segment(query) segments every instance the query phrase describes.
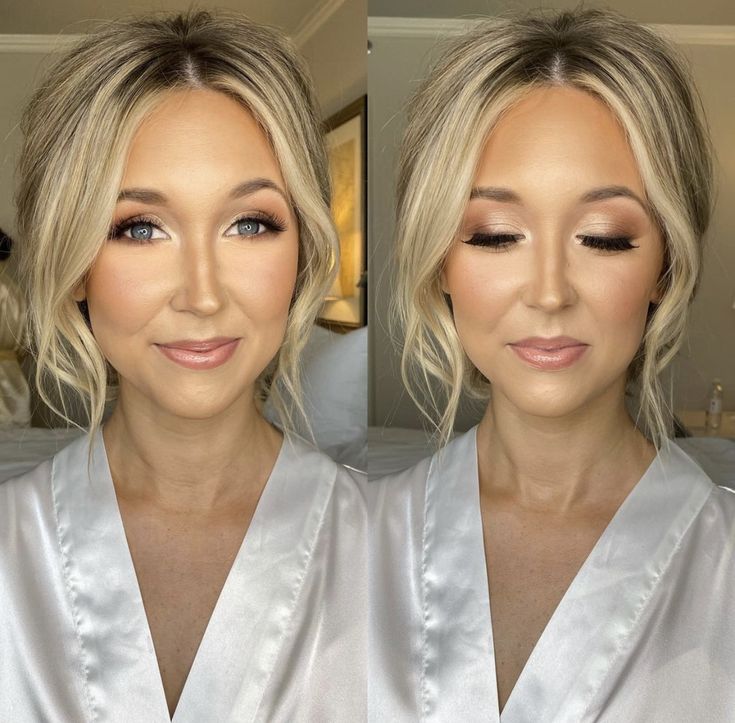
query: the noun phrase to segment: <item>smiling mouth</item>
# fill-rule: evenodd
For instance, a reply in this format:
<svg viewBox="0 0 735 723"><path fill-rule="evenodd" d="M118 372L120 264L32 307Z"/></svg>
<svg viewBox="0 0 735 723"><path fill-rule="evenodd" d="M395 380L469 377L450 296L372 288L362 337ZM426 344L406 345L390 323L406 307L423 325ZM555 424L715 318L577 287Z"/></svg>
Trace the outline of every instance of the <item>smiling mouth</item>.
<svg viewBox="0 0 735 723"><path fill-rule="evenodd" d="M154 344L165 357L179 365L189 369L198 370L205 370L219 367L232 357L238 346L240 338L225 340L208 340L204 342L176 342L164 345Z"/></svg>

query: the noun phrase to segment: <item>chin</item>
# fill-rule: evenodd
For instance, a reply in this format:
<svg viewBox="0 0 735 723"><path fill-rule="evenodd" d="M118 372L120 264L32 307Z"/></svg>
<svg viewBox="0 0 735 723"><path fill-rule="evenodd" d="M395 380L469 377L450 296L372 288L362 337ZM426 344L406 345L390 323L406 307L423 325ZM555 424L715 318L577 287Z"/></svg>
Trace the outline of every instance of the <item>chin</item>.
<svg viewBox="0 0 735 723"><path fill-rule="evenodd" d="M511 407L516 408L521 414L543 418L562 418L573 414L583 408L589 400L587 396L580 393L579 388L574 392L567 387L563 389L548 389L548 384L546 389L519 388L504 388L501 392Z"/></svg>
<svg viewBox="0 0 735 723"><path fill-rule="evenodd" d="M524 378L519 375L511 375L509 383L504 384L499 379L491 388L493 393L500 393L511 406L516 408L522 414L541 418L558 419L571 416L584 411L586 407L603 397L608 396L619 381L624 381L623 376L612 379L592 379L589 374L550 373L546 379L532 379ZM621 395L625 392L622 388Z"/></svg>

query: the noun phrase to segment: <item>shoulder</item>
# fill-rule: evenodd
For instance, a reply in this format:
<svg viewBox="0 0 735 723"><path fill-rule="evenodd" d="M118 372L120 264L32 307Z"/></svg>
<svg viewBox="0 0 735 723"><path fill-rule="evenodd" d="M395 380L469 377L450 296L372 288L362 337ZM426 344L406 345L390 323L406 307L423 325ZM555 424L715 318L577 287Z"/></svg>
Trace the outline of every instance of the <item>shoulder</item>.
<svg viewBox="0 0 735 723"><path fill-rule="evenodd" d="M670 473L669 483L675 475L679 477L679 485L685 485L691 492L691 499L702 499L688 532L689 540L709 558L720 560L719 564L731 571L735 566L735 490L716 484L708 472L706 472L700 460L690 456L691 449L684 450L677 443L670 446L669 456L666 460L666 467Z"/></svg>
<svg viewBox="0 0 735 723"><path fill-rule="evenodd" d="M366 474L352 467L338 463L311 443L298 435L291 433L284 440L284 444L288 444L294 456L295 463L294 468L298 474L314 479L314 483L324 479L332 480L331 495L340 504L365 507L365 487L367 480Z"/></svg>
<svg viewBox="0 0 735 723"><path fill-rule="evenodd" d="M386 506L410 506L413 501L424 498L426 483L434 457L433 455L424 458L405 470L368 480L365 487L370 512L378 512Z"/></svg>
<svg viewBox="0 0 735 723"><path fill-rule="evenodd" d="M407 502L418 497L423 500L426 494L427 482L431 479L440 478L442 485L457 483L456 477L468 474L473 474L476 466L476 428L472 427L469 431L459 434L432 455L425 457L405 470L371 479L368 485L371 507L389 503L394 504L402 501Z"/></svg>
<svg viewBox="0 0 735 723"><path fill-rule="evenodd" d="M19 510L19 506L37 506L42 503L47 504L52 495L52 483L55 475L67 473L71 469L81 468L82 460L86 463L87 437L83 436L75 439L66 445L52 456L40 462L29 470L5 480L0 480L0 516L4 516L10 511L16 514Z"/></svg>
<svg viewBox="0 0 735 723"><path fill-rule="evenodd" d="M721 527L731 540L733 549L733 564L735 564L735 490L712 484L712 490L704 507L703 511L710 519L710 526L713 523Z"/></svg>
<svg viewBox="0 0 735 723"><path fill-rule="evenodd" d="M4 517L7 513L16 511L11 508L23 504L38 502L40 498L44 498L50 490L53 464L53 457L41 462L31 469L21 474L0 482L0 518Z"/></svg>

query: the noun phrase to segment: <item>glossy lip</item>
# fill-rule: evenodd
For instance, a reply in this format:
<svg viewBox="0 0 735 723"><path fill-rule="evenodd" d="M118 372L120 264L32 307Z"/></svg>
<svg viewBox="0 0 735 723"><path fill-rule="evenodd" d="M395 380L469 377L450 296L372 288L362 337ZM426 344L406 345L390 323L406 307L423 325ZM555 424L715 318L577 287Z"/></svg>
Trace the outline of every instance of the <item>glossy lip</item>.
<svg viewBox="0 0 735 723"><path fill-rule="evenodd" d="M215 337L210 339L200 340L182 340L174 341L163 344L156 345L169 348L182 349L198 352L209 352L219 347L237 340L237 338L231 337Z"/></svg>
<svg viewBox="0 0 735 723"><path fill-rule="evenodd" d="M218 337L206 340L185 340L155 345L167 358L183 367L196 370L203 370L215 368L223 364L233 356L241 338Z"/></svg>
<svg viewBox="0 0 735 723"><path fill-rule="evenodd" d="M509 344L511 348L519 358L534 368L545 371L554 371L568 368L578 361L585 353L589 345L571 337L560 336L551 338L537 337L531 337Z"/></svg>

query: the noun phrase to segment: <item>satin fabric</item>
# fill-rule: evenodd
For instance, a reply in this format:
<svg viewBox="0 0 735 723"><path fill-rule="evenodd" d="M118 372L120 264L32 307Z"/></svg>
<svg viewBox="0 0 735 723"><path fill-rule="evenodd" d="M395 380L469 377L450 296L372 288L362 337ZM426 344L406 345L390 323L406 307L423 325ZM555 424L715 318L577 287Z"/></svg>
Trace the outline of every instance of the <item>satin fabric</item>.
<svg viewBox="0 0 735 723"><path fill-rule="evenodd" d="M15 352L22 345L26 329L26 308L22 293L17 285L9 276L4 262L0 262L0 429L15 427L29 427L31 418L30 407L30 390Z"/></svg>
<svg viewBox="0 0 735 723"><path fill-rule="evenodd" d="M286 437L206 630L173 717L175 723L243 721L358 721L366 718L366 518L361 476L335 463L296 437ZM102 721L153 723L170 720L152 641L109 470L102 434L96 431L88 475L88 437L82 437L33 470L0 485L0 720L18 723Z"/></svg>
<svg viewBox="0 0 735 723"><path fill-rule="evenodd" d="M666 444L618 510L566 592L526 664L500 716L498 706L491 614L480 512L475 428L407 471L368 483L371 567L368 720L397 721L539 723L591 721L701 722L715 723L735 721L735 494L714 485L699 467L674 444Z"/></svg>

